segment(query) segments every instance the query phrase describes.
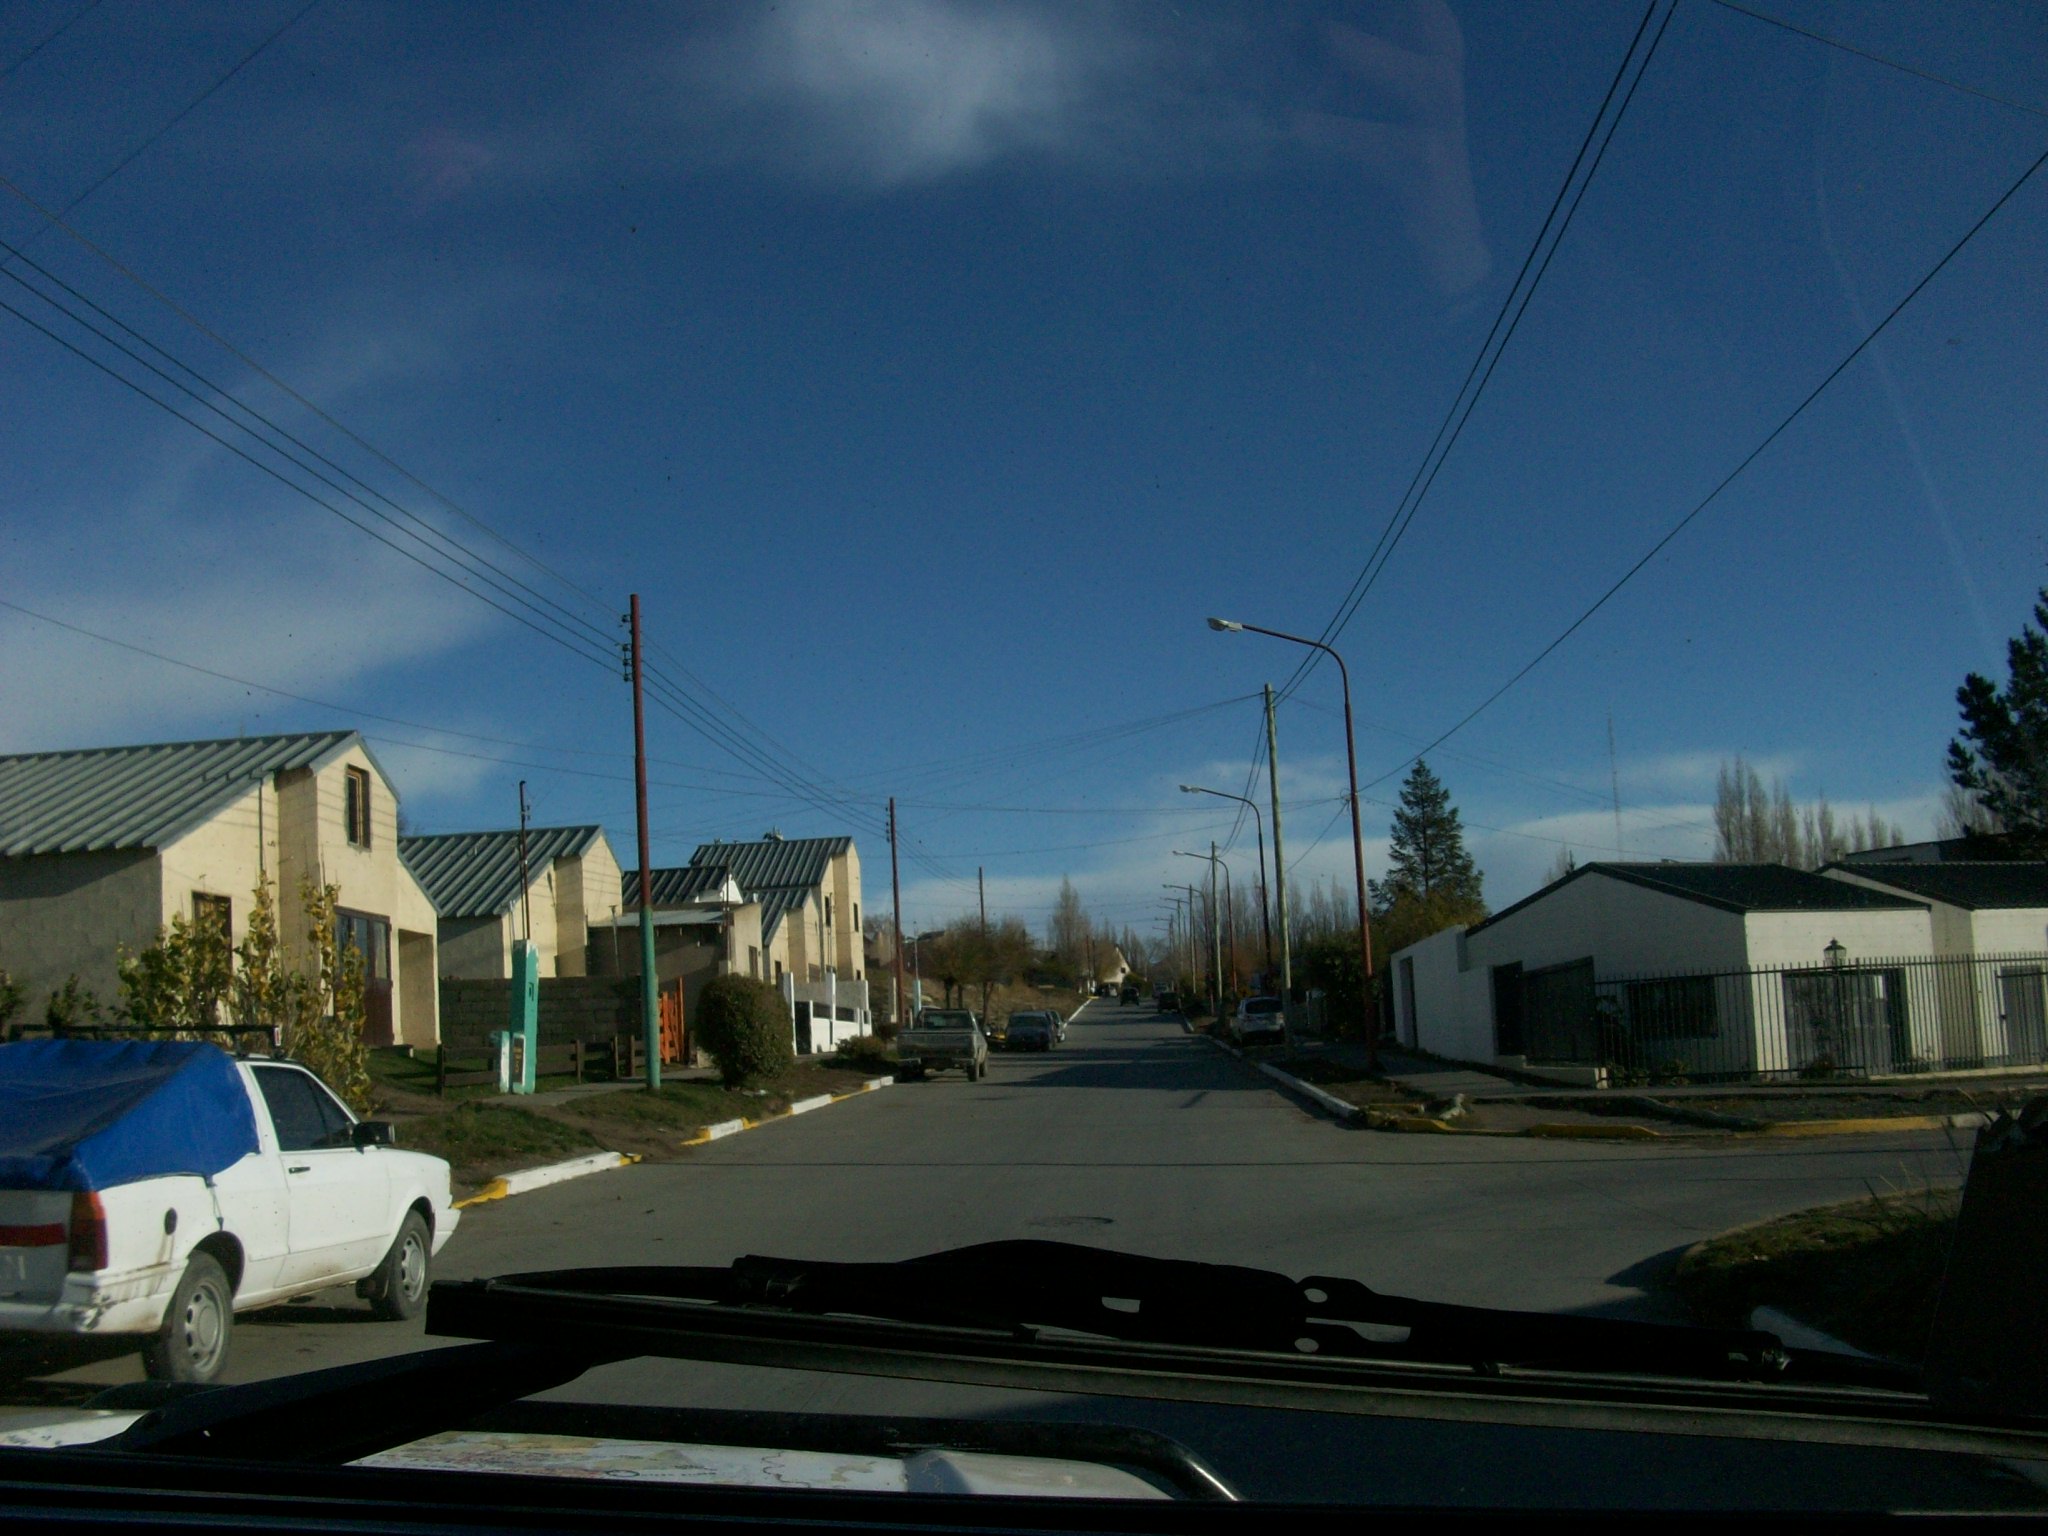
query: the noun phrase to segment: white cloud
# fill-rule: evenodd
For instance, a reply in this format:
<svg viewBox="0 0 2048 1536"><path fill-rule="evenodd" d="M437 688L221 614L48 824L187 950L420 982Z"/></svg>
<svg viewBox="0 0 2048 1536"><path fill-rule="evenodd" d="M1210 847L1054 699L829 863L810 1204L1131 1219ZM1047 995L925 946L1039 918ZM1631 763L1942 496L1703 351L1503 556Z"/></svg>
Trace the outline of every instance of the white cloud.
<svg viewBox="0 0 2048 1536"><path fill-rule="evenodd" d="M1086 9L1012 4L961 6L938 0L797 0L758 12L749 24L706 47L693 61L691 84L715 104L745 113L752 133L767 135L776 151L794 154L815 173L883 186L928 180L989 163L1013 150L1050 148L1065 141L1102 81L1108 38Z"/></svg>

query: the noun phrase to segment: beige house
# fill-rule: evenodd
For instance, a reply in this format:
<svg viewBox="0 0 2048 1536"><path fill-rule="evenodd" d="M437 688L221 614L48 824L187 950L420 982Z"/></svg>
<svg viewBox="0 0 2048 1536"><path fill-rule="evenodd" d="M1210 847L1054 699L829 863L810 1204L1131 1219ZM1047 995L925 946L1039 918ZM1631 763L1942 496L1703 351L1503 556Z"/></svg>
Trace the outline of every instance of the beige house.
<svg viewBox="0 0 2048 1536"><path fill-rule="evenodd" d="M528 936L539 952L541 976L580 976L588 973L586 958L592 929L616 916L623 906L619 865L600 826L528 828L523 881L519 829L404 837L399 852L428 895L438 915L440 975L484 979L510 977L513 941Z"/></svg>
<svg viewBox="0 0 2048 1536"><path fill-rule="evenodd" d="M298 913L301 881L338 886L339 936L365 956L369 1039L374 1044L432 1045L439 1040L435 911L399 856L397 795L357 732L330 732L0 756L0 963L23 987L31 1010L74 975L106 1007L118 999L117 959L152 944L172 918L211 910L225 917L234 943L245 937L253 892L265 881L276 891L288 949L309 943Z"/></svg>
<svg viewBox="0 0 2048 1536"><path fill-rule="evenodd" d="M864 981L866 972L862 930L862 897L859 855L851 837L791 839L772 834L757 842L700 844L686 867L652 871L651 905L659 909L686 905L730 881L746 900L760 906L762 979L779 984L786 975L799 983L822 983L829 972L841 981ZM638 910L638 872L628 871L623 884L627 911Z"/></svg>

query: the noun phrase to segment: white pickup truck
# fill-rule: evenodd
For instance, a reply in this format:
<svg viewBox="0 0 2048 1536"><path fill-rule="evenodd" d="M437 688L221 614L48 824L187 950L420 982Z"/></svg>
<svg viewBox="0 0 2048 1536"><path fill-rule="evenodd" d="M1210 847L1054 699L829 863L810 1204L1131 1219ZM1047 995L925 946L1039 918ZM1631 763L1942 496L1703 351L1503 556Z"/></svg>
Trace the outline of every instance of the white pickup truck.
<svg viewBox="0 0 2048 1536"><path fill-rule="evenodd" d="M423 1306L432 1259L456 1227L447 1162L394 1148L388 1124L359 1121L309 1070L287 1060L236 1060L213 1046L195 1043L57 1040L0 1044L0 1335L138 1336L149 1376L200 1383L217 1377L227 1357L234 1314L349 1281L384 1319L409 1319Z"/></svg>

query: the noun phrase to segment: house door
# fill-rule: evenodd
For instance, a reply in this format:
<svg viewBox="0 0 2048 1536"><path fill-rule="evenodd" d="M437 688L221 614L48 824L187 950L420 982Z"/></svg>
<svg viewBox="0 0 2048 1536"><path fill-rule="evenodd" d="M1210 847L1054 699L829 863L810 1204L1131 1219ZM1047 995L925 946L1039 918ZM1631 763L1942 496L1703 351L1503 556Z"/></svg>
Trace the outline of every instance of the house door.
<svg viewBox="0 0 2048 1536"><path fill-rule="evenodd" d="M793 1003L795 1052L800 1056L811 1054L813 1050L812 1037L812 1004L802 1001Z"/></svg>
<svg viewBox="0 0 2048 1536"><path fill-rule="evenodd" d="M2048 1061L2048 972L2040 967L2002 967L1999 976L2000 998L2005 1028L2005 1053L2008 1060L2015 1063Z"/></svg>
<svg viewBox="0 0 2048 1536"><path fill-rule="evenodd" d="M1491 973L1492 980L1496 1053L1502 1056L1524 1055L1523 1002L1523 965L1519 962L1493 966Z"/></svg>
<svg viewBox="0 0 2048 1536"><path fill-rule="evenodd" d="M390 955L390 924L387 918L343 910L336 913L336 943L338 950L353 945L363 956L365 1007L365 1043L371 1046L394 1045L392 969Z"/></svg>

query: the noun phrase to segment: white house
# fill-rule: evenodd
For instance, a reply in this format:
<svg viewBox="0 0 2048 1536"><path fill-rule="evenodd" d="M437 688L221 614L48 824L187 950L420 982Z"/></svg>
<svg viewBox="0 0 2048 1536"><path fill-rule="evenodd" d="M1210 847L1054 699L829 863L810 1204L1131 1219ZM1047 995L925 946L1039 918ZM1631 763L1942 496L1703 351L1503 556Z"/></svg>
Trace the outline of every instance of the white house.
<svg viewBox="0 0 2048 1536"><path fill-rule="evenodd" d="M2048 1059L2048 968L2042 957L2048 949L2048 861L1882 863L1856 859L1831 865L1821 873L1855 885L1925 902L1930 909L1935 954L1974 959L1969 988L1952 987L1946 1012L1947 1026L1963 1055L1970 1040L1980 1041L1984 1058L2021 1062Z"/></svg>
<svg viewBox="0 0 2048 1536"><path fill-rule="evenodd" d="M1931 911L1924 900L1776 865L1588 863L1477 925L1446 930L1394 955L1391 968L1399 1039L1444 1056L1483 1063L1557 1066L1593 1081L1602 1066L1622 1060L1652 1074L1742 1076L1815 1070L1839 1062L1886 1069L1949 1055L1938 1018L1911 1014L1899 958L1933 956Z"/></svg>

